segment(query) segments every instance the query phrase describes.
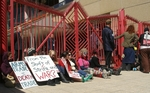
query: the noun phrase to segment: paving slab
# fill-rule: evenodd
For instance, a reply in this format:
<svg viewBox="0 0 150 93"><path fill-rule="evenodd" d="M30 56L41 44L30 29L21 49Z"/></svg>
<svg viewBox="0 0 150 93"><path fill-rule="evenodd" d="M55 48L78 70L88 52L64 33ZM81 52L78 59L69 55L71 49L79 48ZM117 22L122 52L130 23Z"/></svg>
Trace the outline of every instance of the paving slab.
<svg viewBox="0 0 150 93"><path fill-rule="evenodd" d="M26 89L11 88L7 88L2 84L0 84L0 93L150 93L150 74L145 74L139 71L123 71L122 70L121 75L117 76L112 75L111 78L112 79L106 79L94 77L94 79L90 81L84 83L80 82L76 82L67 84L65 83L61 83L60 85L52 86L44 85L30 88Z"/></svg>

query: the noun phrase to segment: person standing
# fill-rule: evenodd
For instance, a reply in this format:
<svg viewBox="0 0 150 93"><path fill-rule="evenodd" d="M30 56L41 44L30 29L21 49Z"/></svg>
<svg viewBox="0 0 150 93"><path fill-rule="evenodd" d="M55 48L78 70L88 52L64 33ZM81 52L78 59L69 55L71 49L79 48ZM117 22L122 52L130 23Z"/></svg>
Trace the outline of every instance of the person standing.
<svg viewBox="0 0 150 93"><path fill-rule="evenodd" d="M144 30L144 33L140 35L139 41L140 45L140 51L142 62L141 62L143 70L143 73L149 73L150 71L150 59L149 61L150 53L150 37L149 28L146 27Z"/></svg>
<svg viewBox="0 0 150 93"><path fill-rule="evenodd" d="M106 25L102 31L102 35L103 45L105 57L105 59L106 65L105 63L106 68L110 68L110 66L112 58L112 52L115 48L114 37L112 29L110 28L111 24L111 20L109 19L107 20L106 21Z"/></svg>
<svg viewBox="0 0 150 93"><path fill-rule="evenodd" d="M125 33L124 31L124 33L120 35L115 37L115 39L117 39L123 37L124 37L124 41L123 41L122 45L124 48L124 55L123 53L124 56L122 60L122 70L128 70L126 71L131 70L131 66L132 66L134 62L135 64L135 52L134 48L136 43L137 43L139 38L138 37L135 32L135 29L133 25L129 25L126 31Z"/></svg>
<svg viewBox="0 0 150 93"><path fill-rule="evenodd" d="M48 52L50 50L54 50L55 48L55 43L54 34L51 34L49 38L48 39Z"/></svg>
<svg viewBox="0 0 150 93"><path fill-rule="evenodd" d="M22 30L21 26L17 26L17 32L14 33L14 43L15 57L15 61L18 60L22 60L22 41L21 32Z"/></svg>

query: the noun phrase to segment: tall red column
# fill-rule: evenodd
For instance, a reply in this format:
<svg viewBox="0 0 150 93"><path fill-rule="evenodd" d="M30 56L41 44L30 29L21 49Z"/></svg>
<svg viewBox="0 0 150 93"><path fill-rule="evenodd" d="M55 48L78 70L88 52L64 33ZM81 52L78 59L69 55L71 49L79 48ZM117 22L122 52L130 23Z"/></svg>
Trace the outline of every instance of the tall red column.
<svg viewBox="0 0 150 93"><path fill-rule="evenodd" d="M3 52L7 51L7 0L0 0L0 53L2 56Z"/></svg>
<svg viewBox="0 0 150 93"><path fill-rule="evenodd" d="M124 9L121 9L119 12L119 19L120 25L119 23L120 27L119 35L123 33L124 32L126 28L126 24L125 13ZM122 55L123 53L123 47L121 46L119 50L119 54ZM119 45L121 45L124 39L122 37L119 41Z"/></svg>

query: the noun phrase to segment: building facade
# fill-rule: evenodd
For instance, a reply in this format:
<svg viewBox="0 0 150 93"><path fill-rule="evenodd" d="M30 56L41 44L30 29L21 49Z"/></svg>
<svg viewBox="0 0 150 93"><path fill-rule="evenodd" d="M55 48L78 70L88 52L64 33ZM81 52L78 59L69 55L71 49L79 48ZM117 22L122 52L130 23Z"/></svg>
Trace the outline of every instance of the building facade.
<svg viewBox="0 0 150 93"><path fill-rule="evenodd" d="M139 20L142 21L150 22L150 14L149 10L150 4L150 0L78 0L81 4L89 16L97 15L108 14L114 14L119 13L117 12L121 9L124 9L125 10L125 14L134 17L134 18Z"/></svg>

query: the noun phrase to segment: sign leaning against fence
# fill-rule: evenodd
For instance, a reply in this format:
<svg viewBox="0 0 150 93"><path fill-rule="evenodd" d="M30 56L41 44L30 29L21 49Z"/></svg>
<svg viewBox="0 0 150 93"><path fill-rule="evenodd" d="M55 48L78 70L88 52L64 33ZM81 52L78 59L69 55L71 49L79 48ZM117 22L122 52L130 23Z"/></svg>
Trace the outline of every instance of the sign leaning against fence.
<svg viewBox="0 0 150 93"><path fill-rule="evenodd" d="M59 77L57 73L59 72L59 71L56 66L52 60L49 56L50 55L38 55L36 56L29 56L25 57L25 60L29 66L29 67L31 70L33 74L36 79L36 80L40 82L41 81L46 81L50 79L58 78Z"/></svg>
<svg viewBox="0 0 150 93"><path fill-rule="evenodd" d="M23 89L30 88L31 87L38 86L30 72L24 61L15 61L13 62L9 62L9 63L13 70L15 74Z"/></svg>

